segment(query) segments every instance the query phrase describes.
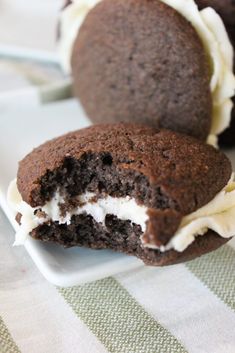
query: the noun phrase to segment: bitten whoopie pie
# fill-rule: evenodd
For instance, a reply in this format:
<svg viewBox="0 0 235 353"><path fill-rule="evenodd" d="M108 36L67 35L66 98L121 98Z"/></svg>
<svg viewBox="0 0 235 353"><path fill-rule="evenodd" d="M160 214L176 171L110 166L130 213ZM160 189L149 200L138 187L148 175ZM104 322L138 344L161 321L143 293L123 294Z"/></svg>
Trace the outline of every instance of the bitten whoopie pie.
<svg viewBox="0 0 235 353"><path fill-rule="evenodd" d="M50 141L35 149L20 162L17 179L10 184L8 195L9 202L14 209L20 226L16 236L16 244L23 244L29 233L33 238L46 242L53 242L68 247L79 246L97 249L110 249L136 256L149 265L169 265L189 260L218 248L235 235L235 184L232 179L231 165L227 157L221 152L193 138L166 130L159 130L145 126L124 123L107 125L103 124L76 131Z"/></svg>
<svg viewBox="0 0 235 353"><path fill-rule="evenodd" d="M118 122L122 121L144 123L154 127L162 127L190 135L215 144L216 138L230 123L232 104L231 98L234 94L235 80L232 72L233 60L233 50L224 26L218 14L211 8L200 11L193 0L114 0L74 0L61 13L61 34L59 44L62 63L65 69L72 72L74 80L74 91L93 122Z"/></svg>
<svg viewBox="0 0 235 353"><path fill-rule="evenodd" d="M197 3L200 9L210 6L216 10L220 15L223 20L233 46L235 49L235 1L231 0L196 0L196 4ZM233 108L231 122L230 127L226 129L224 133L220 135L219 141L222 146L235 146L235 108ZM235 68L235 55L234 57L234 70ZM235 96L233 99L233 104L235 104Z"/></svg>

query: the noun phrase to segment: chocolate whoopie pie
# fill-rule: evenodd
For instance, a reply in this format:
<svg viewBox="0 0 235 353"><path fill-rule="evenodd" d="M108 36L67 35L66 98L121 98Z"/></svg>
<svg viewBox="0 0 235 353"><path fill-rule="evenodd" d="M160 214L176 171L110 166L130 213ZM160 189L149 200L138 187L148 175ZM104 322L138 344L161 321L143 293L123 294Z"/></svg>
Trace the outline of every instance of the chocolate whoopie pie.
<svg viewBox="0 0 235 353"><path fill-rule="evenodd" d="M20 162L17 179L10 184L8 195L9 202L16 212L20 228L16 235L16 244L24 243L29 233L33 238L46 242L53 242L68 247L79 246L97 249L110 249L136 256L149 265L169 265L189 260L216 249L229 240L235 233L235 185L231 179L231 164L225 155L212 147L190 137L166 130L159 130L146 126L121 123L114 125L103 124L73 132L50 141L35 149Z"/></svg>
<svg viewBox="0 0 235 353"><path fill-rule="evenodd" d="M94 123L127 122L144 123L157 128L165 128L187 134L214 143L216 138L229 124L232 105L231 100L235 87L235 81L232 72L232 48L220 17L211 9L200 12L193 0L181 0L176 2L172 0L95 0L87 2L86 0L72 0L61 14L61 35L59 44L62 63L66 70L71 71L74 81L74 91L91 119Z"/></svg>
<svg viewBox="0 0 235 353"><path fill-rule="evenodd" d="M229 35L232 44L235 49L235 0L196 0L196 4L197 3L200 9L206 8L206 7L210 6L216 10L219 13L223 20ZM221 135L219 139L220 145L225 146L235 146L235 108L233 108L232 115L231 123L229 128L227 128L225 132ZM235 68L235 55L234 57L234 70ZM235 96L233 99L233 104L235 104Z"/></svg>

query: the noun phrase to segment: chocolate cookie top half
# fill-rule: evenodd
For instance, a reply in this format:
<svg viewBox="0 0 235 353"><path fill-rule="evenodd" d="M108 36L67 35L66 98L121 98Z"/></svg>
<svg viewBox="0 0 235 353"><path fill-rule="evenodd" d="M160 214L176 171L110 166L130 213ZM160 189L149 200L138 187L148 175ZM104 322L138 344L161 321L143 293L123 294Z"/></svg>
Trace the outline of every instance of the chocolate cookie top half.
<svg viewBox="0 0 235 353"><path fill-rule="evenodd" d="M50 141L37 148L20 162L17 180L19 191L24 201L34 207L44 205L46 201L50 200L58 187L71 198L87 191L98 193L104 193L114 196L120 197L128 195L134 197L139 203L151 208L164 209L173 209L183 216L196 210L211 201L219 191L224 188L231 176L231 164L225 155L221 152L192 138L166 130L157 130L153 128L139 125L127 124L105 125L103 124L76 131Z"/></svg>
<svg viewBox="0 0 235 353"><path fill-rule="evenodd" d="M112 3L108 0L104 0L89 12L80 30L74 45L72 60L72 69L75 82L75 91L92 120L96 122L116 122L121 121L144 122L155 127L164 127L194 136L205 140L209 133L211 127L212 111L212 99L210 89L210 69L205 51L197 33L190 23L176 11L160 1L146 0L117 0Z"/></svg>

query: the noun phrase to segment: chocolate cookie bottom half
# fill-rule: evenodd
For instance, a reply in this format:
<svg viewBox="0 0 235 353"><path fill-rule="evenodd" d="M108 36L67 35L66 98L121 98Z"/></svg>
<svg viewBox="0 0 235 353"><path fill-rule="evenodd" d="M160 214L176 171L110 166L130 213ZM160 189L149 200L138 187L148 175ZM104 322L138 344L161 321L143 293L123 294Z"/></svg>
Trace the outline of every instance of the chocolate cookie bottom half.
<svg viewBox="0 0 235 353"><path fill-rule="evenodd" d="M145 126L123 123L112 125L104 124L73 132L48 142L34 150L20 162L17 179L11 183L8 193L8 200L15 212L19 227L16 237L16 244L23 244L27 239L29 234L34 238L42 241L58 243L66 247L81 246L97 249L110 249L139 257L148 265L169 265L190 260L218 248L235 235L235 184L232 177L231 164L224 154L207 145L192 138L165 130L158 130Z"/></svg>

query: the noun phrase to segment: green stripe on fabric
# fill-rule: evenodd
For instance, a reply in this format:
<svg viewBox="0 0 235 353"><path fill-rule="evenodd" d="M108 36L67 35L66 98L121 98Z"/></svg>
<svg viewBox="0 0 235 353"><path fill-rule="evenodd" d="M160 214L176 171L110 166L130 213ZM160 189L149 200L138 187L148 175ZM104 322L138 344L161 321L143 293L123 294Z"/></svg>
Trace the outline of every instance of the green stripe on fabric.
<svg viewBox="0 0 235 353"><path fill-rule="evenodd" d="M12 338L8 330L1 317L0 315L0 352L3 353L20 353L20 351L16 344Z"/></svg>
<svg viewBox="0 0 235 353"><path fill-rule="evenodd" d="M215 294L225 303L232 309L235 310L235 250L230 247L226 245L222 247L218 250L207 255L190 262L186 265L191 272L198 278Z"/></svg>
<svg viewBox="0 0 235 353"><path fill-rule="evenodd" d="M73 96L72 91L72 86L71 82L65 81L64 82L41 86L38 90L41 104L45 104L62 100L68 99L72 97Z"/></svg>
<svg viewBox="0 0 235 353"><path fill-rule="evenodd" d="M152 318L124 288L113 278L109 278L81 286L70 288L62 288L58 289L68 303L79 317L98 338L110 353L161 353L165 352L172 353L185 353L186 351L176 338Z"/></svg>

